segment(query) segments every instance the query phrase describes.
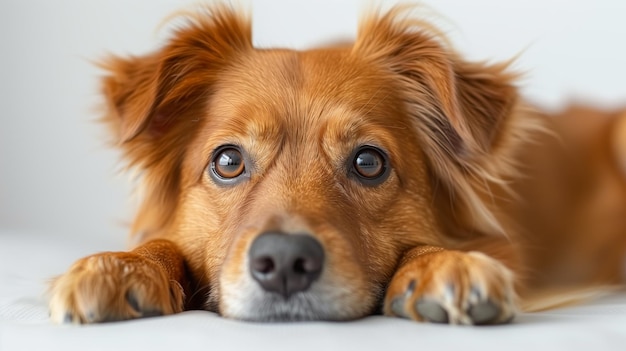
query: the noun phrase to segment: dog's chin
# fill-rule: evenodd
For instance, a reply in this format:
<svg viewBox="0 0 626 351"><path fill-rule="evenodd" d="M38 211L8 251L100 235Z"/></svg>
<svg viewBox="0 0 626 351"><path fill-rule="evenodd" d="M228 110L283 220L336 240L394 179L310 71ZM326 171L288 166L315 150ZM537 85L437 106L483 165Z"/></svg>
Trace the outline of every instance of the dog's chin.
<svg viewBox="0 0 626 351"><path fill-rule="evenodd" d="M275 293L261 292L258 291L250 295L244 300L235 301L231 300L226 302L223 306L221 311L224 316L235 319L256 322L276 322L299 321L332 320L344 320L354 318L342 308L335 303L323 297L316 296L312 293L297 293L287 298Z"/></svg>
<svg viewBox="0 0 626 351"><path fill-rule="evenodd" d="M299 321L307 321L337 319L341 316L333 315L332 311L327 306L321 305L320 301L310 294L302 293L298 293L286 298L280 295L273 293L263 293L255 299L255 303L249 305L241 315L232 317L239 319L256 322L276 322Z"/></svg>
<svg viewBox="0 0 626 351"><path fill-rule="evenodd" d="M354 292L348 287L335 287L324 284L315 284L308 291L295 293L287 298L279 294L265 291L252 282L247 282L237 289L227 289L223 292L219 306L220 313L227 318L256 322L315 321L319 320L330 321L343 321L364 317L372 312L374 302L356 298Z"/></svg>

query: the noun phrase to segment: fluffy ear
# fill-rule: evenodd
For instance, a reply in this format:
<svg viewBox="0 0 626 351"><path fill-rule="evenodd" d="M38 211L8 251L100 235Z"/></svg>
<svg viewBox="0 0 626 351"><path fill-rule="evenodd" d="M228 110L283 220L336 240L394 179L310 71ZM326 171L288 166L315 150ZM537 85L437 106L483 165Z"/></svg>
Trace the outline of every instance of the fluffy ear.
<svg viewBox="0 0 626 351"><path fill-rule="evenodd" d="M102 91L107 103L107 120L113 127L116 139L122 142L131 141L145 127L152 118L154 105L156 104L157 91L159 83L158 79L159 65L159 55L155 54L151 56L122 58L118 57L111 57L99 65L109 71L109 75L102 79Z"/></svg>
<svg viewBox="0 0 626 351"><path fill-rule="evenodd" d="M444 180L448 187L468 203L476 218L483 218L489 228L499 230L499 224L484 205L469 178L476 178L492 180L501 175L490 173L485 166L506 129L507 120L516 101L517 96L513 81L517 76L506 71L507 64L493 65L466 62L446 47L443 37L433 26L406 15L411 7L397 7L382 16L371 17L361 23L357 40L354 47L355 53L375 62L391 71L398 79L398 89L404 96L407 111L413 118L424 151L439 178Z"/></svg>
<svg viewBox="0 0 626 351"><path fill-rule="evenodd" d="M374 60L398 74L401 82L401 89L407 93L406 99L410 112L420 121L419 126L428 139L432 152L456 159L474 157L489 151L497 137L501 124L511 110L517 98L516 90L512 83L517 75L506 72L508 64L490 65L463 61L459 56L445 47L441 34L431 24L409 17L406 13L411 7L396 7L384 15L367 19L360 26L358 39L354 50L360 54Z"/></svg>
<svg viewBox="0 0 626 351"><path fill-rule="evenodd" d="M111 57L100 64L109 74L102 79L102 89L106 102L104 121L109 125L130 166L139 170L142 175L143 201L131 231L146 236L155 234L165 229L175 211L181 176L180 167L185 147L196 131L199 119L203 118L207 101L219 73L233 58L252 48L250 21L224 5L205 8L193 15L185 15L177 29L161 49L149 55L137 57Z"/></svg>
<svg viewBox="0 0 626 351"><path fill-rule="evenodd" d="M510 116L517 101L517 90L512 83L519 75L507 71L510 62L489 65L482 63L470 63L457 58L453 60L453 70L456 78L454 82L458 99L459 113L465 120L479 152L488 154L492 151L502 134L506 120Z"/></svg>
<svg viewBox="0 0 626 351"><path fill-rule="evenodd" d="M100 65L110 73L102 80L102 90L109 108L107 119L117 127L118 138L122 142L130 141L145 131L150 136L160 136L169 130L175 119L183 113L184 109L198 102L206 96L219 68L226 64L228 59L237 52L252 48L250 21L227 6L223 5L203 9L197 13L184 16L184 24L175 31L166 45L160 50L150 55L139 57L111 57Z"/></svg>

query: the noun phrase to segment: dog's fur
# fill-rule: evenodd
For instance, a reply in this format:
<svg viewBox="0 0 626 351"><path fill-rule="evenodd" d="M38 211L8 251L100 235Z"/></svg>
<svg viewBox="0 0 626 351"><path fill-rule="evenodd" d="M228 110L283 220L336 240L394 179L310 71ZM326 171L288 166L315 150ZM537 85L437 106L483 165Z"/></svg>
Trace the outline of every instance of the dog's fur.
<svg viewBox="0 0 626 351"><path fill-rule="evenodd" d="M378 312L423 321L469 324L506 323L526 300L552 288L568 289L622 283L626 238L626 112L606 112L575 107L556 117L537 112L521 100L509 63L493 64L467 61L449 47L434 27L411 16L409 7L400 7L363 19L355 44L304 51L253 49L249 20L229 7L217 5L189 17L161 49L141 57L109 57L102 65L108 72L101 83L107 104L105 119L130 165L141 171L144 198L131 230L138 247L126 253L102 253L81 259L51 285L51 315L54 321L87 323L173 313L192 308L206 308L231 318L250 320L347 320ZM320 241L325 253L324 270L310 288L286 298L263 290L250 276L247 254L253 240L267 231L289 234L304 233ZM351 171L353 153L362 145L375 146L388 155L389 176L380 184L363 184ZM211 160L221 145L237 145L245 155L246 178L231 185L218 184L209 174Z"/></svg>

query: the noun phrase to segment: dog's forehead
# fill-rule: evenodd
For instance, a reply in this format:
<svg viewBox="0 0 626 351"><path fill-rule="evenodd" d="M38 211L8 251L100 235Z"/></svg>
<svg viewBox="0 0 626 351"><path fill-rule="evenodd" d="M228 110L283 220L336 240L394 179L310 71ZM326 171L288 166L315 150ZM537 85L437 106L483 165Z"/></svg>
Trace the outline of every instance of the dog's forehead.
<svg viewBox="0 0 626 351"><path fill-rule="evenodd" d="M365 63L346 49L337 48L308 51L274 50L257 50L241 57L237 63L224 72L216 89L215 108L231 110L235 106L238 116L249 115L268 114L284 123L290 124L303 122L316 123L321 119L336 117L331 111L338 108L363 112L361 118L376 114L375 108L380 106L383 101L390 103L390 92L393 88L393 82L381 69Z"/></svg>
<svg viewBox="0 0 626 351"><path fill-rule="evenodd" d="M382 124L407 123L400 118L402 106L398 94L394 94L394 80L389 72L373 64L369 64L352 53L349 49L333 48L308 51L274 50L256 50L240 57L233 65L222 72L210 105L213 117L220 119L212 125L237 125L241 127L251 122L257 127L263 123L280 125L291 130L310 130L323 127L329 123L348 126L355 123L365 124L370 123Z"/></svg>

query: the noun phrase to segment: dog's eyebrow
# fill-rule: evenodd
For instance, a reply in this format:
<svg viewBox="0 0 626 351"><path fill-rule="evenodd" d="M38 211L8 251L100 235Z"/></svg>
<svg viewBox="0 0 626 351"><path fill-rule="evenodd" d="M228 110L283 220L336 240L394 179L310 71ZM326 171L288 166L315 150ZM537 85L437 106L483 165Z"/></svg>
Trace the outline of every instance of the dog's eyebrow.
<svg viewBox="0 0 626 351"><path fill-rule="evenodd" d="M348 148L350 150L362 144L368 144L382 148L391 151L396 149L394 138L391 129L406 129L403 127L390 124L382 117L378 118L368 118L367 115L362 114L348 108L335 106L333 110L328 112L329 116L320 132L320 138L324 150L337 153L340 148L344 154Z"/></svg>

